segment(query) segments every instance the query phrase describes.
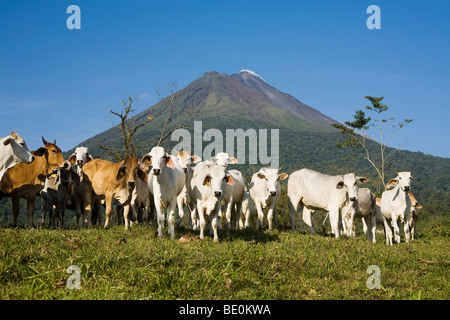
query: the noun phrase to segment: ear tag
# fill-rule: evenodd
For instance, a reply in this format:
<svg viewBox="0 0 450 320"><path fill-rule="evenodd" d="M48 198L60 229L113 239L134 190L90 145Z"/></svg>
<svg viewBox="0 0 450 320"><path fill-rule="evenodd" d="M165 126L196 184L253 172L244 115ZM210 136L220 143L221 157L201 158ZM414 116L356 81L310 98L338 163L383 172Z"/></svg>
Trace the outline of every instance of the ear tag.
<svg viewBox="0 0 450 320"><path fill-rule="evenodd" d="M126 174L122 171L120 171L120 175L123 176Z"/></svg>
<svg viewBox="0 0 450 320"><path fill-rule="evenodd" d="M57 174L55 173L53 173L49 176L52 178L56 178L57 176Z"/></svg>
<svg viewBox="0 0 450 320"><path fill-rule="evenodd" d="M206 184L209 188L210 187L210 183L208 179L206 182Z"/></svg>
<svg viewBox="0 0 450 320"><path fill-rule="evenodd" d="M145 162L147 164L149 164L151 161L148 159L146 159Z"/></svg>

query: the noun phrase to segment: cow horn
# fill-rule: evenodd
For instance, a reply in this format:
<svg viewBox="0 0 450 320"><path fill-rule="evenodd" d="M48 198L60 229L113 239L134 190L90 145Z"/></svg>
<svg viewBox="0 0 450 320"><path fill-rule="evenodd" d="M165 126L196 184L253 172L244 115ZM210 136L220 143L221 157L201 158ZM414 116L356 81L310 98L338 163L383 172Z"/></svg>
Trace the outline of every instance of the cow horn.
<svg viewBox="0 0 450 320"><path fill-rule="evenodd" d="M45 145L49 144L48 143L42 135L42 140L44 144Z"/></svg>

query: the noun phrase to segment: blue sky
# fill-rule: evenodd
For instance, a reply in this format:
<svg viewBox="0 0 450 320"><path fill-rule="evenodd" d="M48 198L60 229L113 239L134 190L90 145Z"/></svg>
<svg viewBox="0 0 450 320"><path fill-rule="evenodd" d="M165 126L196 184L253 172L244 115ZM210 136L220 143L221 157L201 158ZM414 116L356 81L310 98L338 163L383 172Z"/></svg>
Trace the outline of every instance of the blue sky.
<svg viewBox="0 0 450 320"><path fill-rule="evenodd" d="M209 70L232 74L244 69L250 69L261 75L266 82L341 122L350 120L355 111L367 105L364 95L385 96L384 101L390 108L388 116L396 119L413 118L414 122L395 134L388 144L394 147L450 158L450 89L450 25L448 21L450 1L378 1L349 0L341 1L193 1L92 1L70 0L39 1L1 0L0 8L0 136L7 136L13 129L23 136L31 149L40 148L42 134L49 141L55 139L62 150L68 150L84 140L118 123L105 107L120 110L122 99L130 95L138 99L138 112L159 101L155 88L166 96L168 84L175 81L179 90ZM70 30L66 27L67 7L74 4L81 8L81 30ZM374 4L381 8L381 30L370 30L366 27L367 7Z"/></svg>

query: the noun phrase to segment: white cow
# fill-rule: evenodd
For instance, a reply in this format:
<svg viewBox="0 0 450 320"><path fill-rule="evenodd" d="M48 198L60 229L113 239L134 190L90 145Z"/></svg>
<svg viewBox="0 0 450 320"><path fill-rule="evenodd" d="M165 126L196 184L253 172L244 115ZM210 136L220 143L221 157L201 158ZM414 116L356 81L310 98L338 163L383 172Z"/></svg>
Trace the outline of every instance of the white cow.
<svg viewBox="0 0 450 320"><path fill-rule="evenodd" d="M33 155L30 153L26 144L22 137L14 131L8 136L0 139L0 181L1 181L5 172L10 168L19 163L31 163L34 159Z"/></svg>
<svg viewBox="0 0 450 320"><path fill-rule="evenodd" d="M355 237L355 230L356 218L361 218L363 225L363 230L368 240L376 244L375 236L376 226L376 197L369 189L365 188L359 188L358 193L358 200L354 202L347 202L347 203L342 210L342 217L344 229L345 234L350 237Z"/></svg>
<svg viewBox="0 0 450 320"><path fill-rule="evenodd" d="M175 210L177 203L177 197L181 192L185 184L185 173L175 156L171 156L165 152L164 148L158 146L151 149L151 152L144 156L142 160L144 164L153 167L148 177L148 186L153 197L157 214L158 232L158 237L162 237L162 230L165 220L165 207L168 207L168 222L169 226L168 230L172 239L175 239Z"/></svg>
<svg viewBox="0 0 450 320"><path fill-rule="evenodd" d="M278 180L284 180L289 176L285 173L279 173L279 169L265 168L261 168L258 172L253 175L249 187L249 193L251 198L255 204L257 210L260 227L262 226L264 216L263 209L268 206L268 209L267 217L269 230L273 230L273 219L276 212L277 203L281 193L281 188Z"/></svg>
<svg viewBox="0 0 450 320"><path fill-rule="evenodd" d="M228 223L229 230L231 227L236 228L240 227L239 224L241 212L241 207L243 198L243 194L245 186L245 181L243 177L242 173L237 170L229 170L228 173L232 176L234 183L233 185L227 184L222 198L222 203L227 207L225 215ZM207 163L212 163L226 167L230 164L237 164L238 160L234 157L230 157L228 153L220 152L215 156L210 159ZM219 222L222 216L222 207L219 210ZM231 221L233 221L233 225L232 227Z"/></svg>
<svg viewBox="0 0 450 320"><path fill-rule="evenodd" d="M217 232L219 210L221 199L225 189L225 184L234 184L233 180L230 174L228 174L225 167L221 165L210 164L209 162L205 161L195 166L192 179L191 180L191 188L189 191L191 199L195 204L198 214L200 222L200 239L204 240L204 230L206 225L205 214L211 218L211 223L214 234L214 242L218 242L219 240Z"/></svg>
<svg viewBox="0 0 450 320"><path fill-rule="evenodd" d="M398 172L396 178L390 180L386 186L386 190L394 186L394 189L384 191L381 198L380 205L381 214L387 219L390 220L394 229L394 239L396 243L400 243L400 232L398 224L399 220L404 223L405 240L408 244L410 240L410 229L409 231L411 203L409 194L411 181L412 177L410 172Z"/></svg>
<svg viewBox="0 0 450 320"><path fill-rule="evenodd" d="M182 150L178 152L176 156L179 163L185 173L185 183L183 188L181 192L177 198L177 203L180 220L184 217L184 210L183 208L185 204L188 208L191 214L190 219L195 231L197 228L197 220L192 220L192 213L194 209L188 190L190 189L190 185L193 174L193 168L191 168L191 164L201 161L201 158L195 155L190 156L191 152Z"/></svg>
<svg viewBox="0 0 450 320"><path fill-rule="evenodd" d="M370 181L363 177L358 177L353 173L333 176L320 173L316 171L304 168L291 174L288 183L288 188L287 192L290 222L292 231L295 231L295 220L298 204L301 204L303 216L303 220L309 228L312 234L315 234L312 224L311 217L311 212L318 210L324 210L329 212L330 222L332 230L336 238L340 237L339 220L342 208L346 205L348 201L354 202L358 200L358 183L366 183Z"/></svg>
<svg viewBox="0 0 450 320"><path fill-rule="evenodd" d="M210 159L208 163L211 162L215 164L220 165L227 167L228 167L229 164L237 164L238 162L236 158L234 157L229 157L228 153L220 152L215 156Z"/></svg>

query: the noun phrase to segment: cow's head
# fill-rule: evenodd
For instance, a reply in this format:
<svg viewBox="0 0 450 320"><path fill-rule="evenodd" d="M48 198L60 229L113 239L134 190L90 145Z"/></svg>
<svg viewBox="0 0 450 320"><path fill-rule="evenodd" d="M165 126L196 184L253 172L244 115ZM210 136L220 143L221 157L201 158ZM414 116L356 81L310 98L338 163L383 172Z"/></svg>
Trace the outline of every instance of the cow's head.
<svg viewBox="0 0 450 320"><path fill-rule="evenodd" d="M219 198L223 194L224 188L224 184L234 185L234 181L230 174L229 174L224 166L218 165L212 165L207 167L210 169L206 171L207 173L203 181L203 186L211 187L215 197Z"/></svg>
<svg viewBox="0 0 450 320"><path fill-rule="evenodd" d="M411 202L411 213L416 213L416 210L422 209L423 207L417 200L411 192L408 192Z"/></svg>
<svg viewBox="0 0 450 320"><path fill-rule="evenodd" d="M187 172L188 166L192 163L196 163L202 160L201 159L201 158L195 155L190 156L191 152L189 151L182 151L184 150L177 152L177 159L181 167L183 168L184 172Z"/></svg>
<svg viewBox="0 0 450 320"><path fill-rule="evenodd" d="M270 196L276 196L277 194L277 189L278 181L280 180L284 180L289 176L285 173L281 173L280 175L279 171L283 168L276 169L268 168L261 168L257 174L257 177L262 180L266 180L266 185L269 192Z"/></svg>
<svg viewBox="0 0 450 320"><path fill-rule="evenodd" d="M77 147L74 152L69 158L68 160L73 164L71 165L77 165L81 167L88 162L92 160L93 160L93 158L88 152L88 148L86 147Z"/></svg>
<svg viewBox="0 0 450 320"><path fill-rule="evenodd" d="M236 158L234 157L229 157L228 153L220 152L222 153L218 153L215 157L213 157L209 160L211 161L215 164L220 165L226 167L230 164L237 164L238 162Z"/></svg>
<svg viewBox="0 0 450 320"><path fill-rule="evenodd" d="M11 146L11 154L14 159L14 162L19 163L31 163L34 159L33 155L30 152L24 140L20 135L13 131L10 135L3 140L3 146Z"/></svg>
<svg viewBox="0 0 450 320"><path fill-rule="evenodd" d="M123 160L121 165L117 173L116 179L121 180L125 187L127 187L130 192L132 191L135 185L135 178L139 178L144 181L146 180L146 176L141 167L140 162L137 158L128 157Z"/></svg>
<svg viewBox="0 0 450 320"><path fill-rule="evenodd" d="M386 184L386 189L388 189L392 187L397 187L406 192L408 192L410 189L411 182L412 176L411 172L397 172L397 177L389 181L387 185Z"/></svg>
<svg viewBox="0 0 450 320"><path fill-rule="evenodd" d="M345 188L347 192L349 200L353 202L357 201L358 197L358 183L360 183L364 184L369 182L368 178L356 176L353 172L342 176L343 179L337 183L336 188L339 189L343 189Z"/></svg>
<svg viewBox="0 0 450 320"><path fill-rule="evenodd" d="M146 155L142 158L142 163L148 166L152 166L153 174L156 176L160 175L162 169L167 166L168 167L174 169L175 167L172 159L169 154L165 152L164 148L158 146L153 148L152 148L151 152Z"/></svg>
<svg viewBox="0 0 450 320"><path fill-rule="evenodd" d="M72 181L72 164L68 161L66 161L67 165L66 167L61 167L57 169L53 169L51 173L47 175L48 180L49 179L55 179L54 184L62 187L67 188Z"/></svg>
<svg viewBox="0 0 450 320"><path fill-rule="evenodd" d="M68 165L62 155L61 149L56 145L56 139L53 143L47 142L42 136L42 139L44 146L33 152L34 155L39 156L45 156L48 166L48 173L52 172L52 170L60 168L67 168Z"/></svg>

